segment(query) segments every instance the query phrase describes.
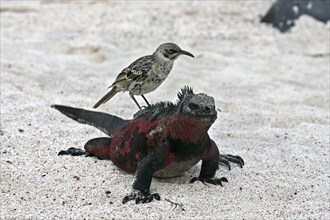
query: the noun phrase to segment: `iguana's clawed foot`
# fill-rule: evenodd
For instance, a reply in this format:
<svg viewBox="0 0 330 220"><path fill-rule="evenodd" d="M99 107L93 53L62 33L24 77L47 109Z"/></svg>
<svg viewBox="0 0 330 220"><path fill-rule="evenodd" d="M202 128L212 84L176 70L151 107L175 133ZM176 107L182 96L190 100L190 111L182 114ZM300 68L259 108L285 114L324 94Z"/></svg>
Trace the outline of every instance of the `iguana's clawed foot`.
<svg viewBox="0 0 330 220"><path fill-rule="evenodd" d="M91 155L84 150L77 148L71 148L73 147L70 148L66 150L62 150L57 154L60 155L64 155L79 156L84 155L89 156Z"/></svg>
<svg viewBox="0 0 330 220"><path fill-rule="evenodd" d="M229 162L235 163L239 165L242 168L244 164L244 160L239 156L229 155L231 154L221 155L221 153L219 157L220 161L219 162L226 165L230 171L231 169L231 167Z"/></svg>
<svg viewBox="0 0 330 220"><path fill-rule="evenodd" d="M190 183L192 183L198 180L199 181L201 181L203 183L208 183L210 184L223 186L222 183L223 182L228 182L227 178L224 177L220 178L205 178L199 177L195 177L191 179Z"/></svg>
<svg viewBox="0 0 330 220"><path fill-rule="evenodd" d="M124 197L124 199L122 201L123 204L131 200L135 200L136 205L137 204L142 203L149 203L153 201L153 199L160 200L160 198L159 194L156 193L152 194L151 195L149 191L140 192L142 191L137 190L133 190L130 195Z"/></svg>

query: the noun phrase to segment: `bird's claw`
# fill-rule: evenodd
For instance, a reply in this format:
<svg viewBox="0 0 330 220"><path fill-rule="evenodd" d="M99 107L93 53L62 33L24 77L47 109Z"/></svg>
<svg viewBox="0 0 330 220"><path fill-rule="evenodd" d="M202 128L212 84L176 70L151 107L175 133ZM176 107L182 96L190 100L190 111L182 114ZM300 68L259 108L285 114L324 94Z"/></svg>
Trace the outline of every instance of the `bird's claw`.
<svg viewBox="0 0 330 220"><path fill-rule="evenodd" d="M231 167L229 162L235 163L239 165L242 168L244 165L244 160L239 156L227 154L224 155L220 154L219 158L219 162L227 166L230 171L231 169Z"/></svg>
<svg viewBox="0 0 330 220"><path fill-rule="evenodd" d="M228 182L227 178L223 177L219 178L205 178L199 177L195 177L190 180L190 183L194 183L196 181L201 181L203 183L208 183L210 184L223 186L222 183L223 182Z"/></svg>
<svg viewBox="0 0 330 220"><path fill-rule="evenodd" d="M153 201L153 199L160 200L160 197L158 193L151 194L148 190L141 192L143 191L137 190L133 190L130 195L125 196L122 202L124 204L131 200L135 200L136 205L137 204L142 203L149 203Z"/></svg>

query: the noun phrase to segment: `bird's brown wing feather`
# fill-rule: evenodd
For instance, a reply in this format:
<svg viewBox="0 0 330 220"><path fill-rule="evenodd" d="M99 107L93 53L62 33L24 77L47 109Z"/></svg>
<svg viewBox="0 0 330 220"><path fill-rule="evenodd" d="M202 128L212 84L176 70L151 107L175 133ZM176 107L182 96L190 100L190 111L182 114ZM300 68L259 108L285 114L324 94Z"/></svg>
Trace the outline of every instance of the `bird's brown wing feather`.
<svg viewBox="0 0 330 220"><path fill-rule="evenodd" d="M121 72L117 77L115 81L110 87L116 86L119 87L129 84L133 81L136 82L143 82L148 76L148 72L152 69L152 65L155 61L153 57L154 56L145 56L138 59L128 66L128 67L121 71Z"/></svg>

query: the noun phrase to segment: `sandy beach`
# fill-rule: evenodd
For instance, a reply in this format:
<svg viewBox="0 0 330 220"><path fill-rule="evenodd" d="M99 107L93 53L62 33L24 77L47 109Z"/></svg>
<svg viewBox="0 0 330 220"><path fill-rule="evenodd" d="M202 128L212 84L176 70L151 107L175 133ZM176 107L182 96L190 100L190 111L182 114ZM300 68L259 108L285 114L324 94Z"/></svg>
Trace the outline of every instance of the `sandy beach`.
<svg viewBox="0 0 330 220"><path fill-rule="evenodd" d="M283 34L269 26L259 23L259 16L265 14L273 1L209 1L205 2L185 1L176 2L162 1L155 2L83 1L46 0L42 1L1 1L1 123L0 132L1 144L0 155L1 166L0 219L136 219L330 219L330 160L329 143L330 127L329 102L330 98L329 23L325 25L307 16L302 16L290 33ZM208 132L215 141L221 153L239 155L246 161L243 170L234 164L231 171L221 165L216 177L227 177L228 181L223 187L199 183L190 184L189 180L199 174L201 162L180 177L168 179L153 179L150 191L159 193L161 200L147 204L121 203L122 199L130 192L134 176L121 171L109 161L88 157L57 156L58 151L72 147L82 147L91 138L106 136L94 127L77 123L51 108L51 104L61 104L91 110L96 101L107 92L107 88L122 69L141 56L152 53L163 42L175 42L182 48L194 54L194 59L182 56L177 60L169 77L156 91L146 95L150 102L176 101L176 93L187 84L197 93L205 93L214 97L219 117ZM127 93L120 93L97 110L129 119L138 109Z"/></svg>

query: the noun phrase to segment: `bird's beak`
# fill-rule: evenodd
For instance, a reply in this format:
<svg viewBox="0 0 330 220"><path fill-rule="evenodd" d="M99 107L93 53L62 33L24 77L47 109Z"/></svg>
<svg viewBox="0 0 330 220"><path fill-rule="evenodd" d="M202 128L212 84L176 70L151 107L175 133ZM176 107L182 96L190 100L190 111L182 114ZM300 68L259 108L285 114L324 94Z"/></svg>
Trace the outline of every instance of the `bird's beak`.
<svg viewBox="0 0 330 220"><path fill-rule="evenodd" d="M189 52L185 51L186 50L182 50L178 52L181 54L183 54L194 58L194 55Z"/></svg>

